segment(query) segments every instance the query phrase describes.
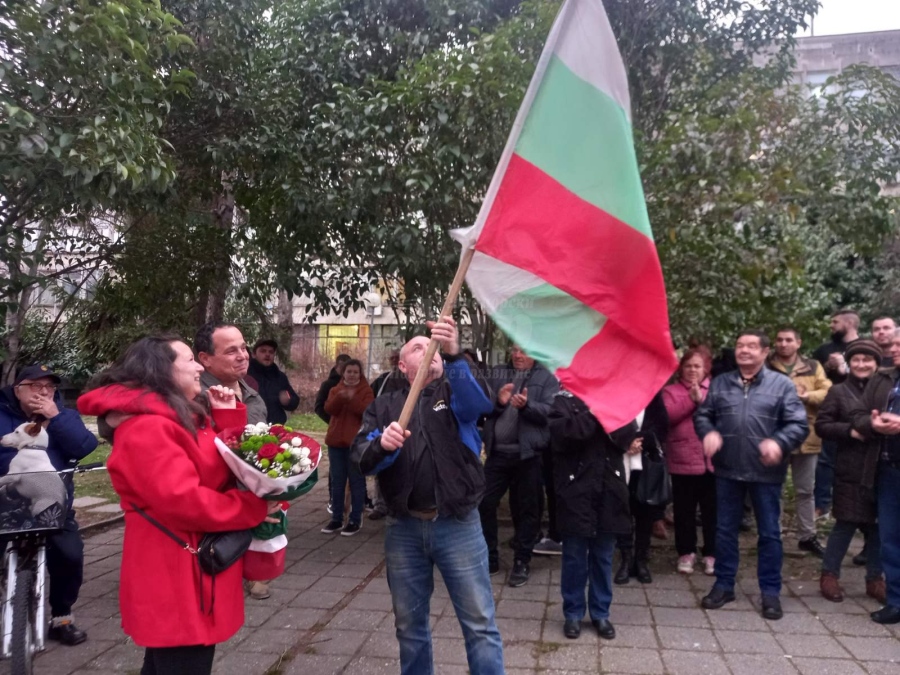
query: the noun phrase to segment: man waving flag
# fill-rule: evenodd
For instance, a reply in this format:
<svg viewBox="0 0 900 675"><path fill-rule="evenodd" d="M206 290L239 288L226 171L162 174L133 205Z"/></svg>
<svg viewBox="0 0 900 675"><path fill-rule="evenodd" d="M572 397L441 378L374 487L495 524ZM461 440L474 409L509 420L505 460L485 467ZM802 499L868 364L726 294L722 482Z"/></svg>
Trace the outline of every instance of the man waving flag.
<svg viewBox="0 0 900 675"><path fill-rule="evenodd" d="M567 389L584 400L608 431L632 421L678 366L669 329L665 288L650 227L634 149L627 78L611 27L600 0L566 0L553 26L475 225L452 233L464 248L475 250L466 278L471 291L504 332L530 355L549 367Z"/></svg>

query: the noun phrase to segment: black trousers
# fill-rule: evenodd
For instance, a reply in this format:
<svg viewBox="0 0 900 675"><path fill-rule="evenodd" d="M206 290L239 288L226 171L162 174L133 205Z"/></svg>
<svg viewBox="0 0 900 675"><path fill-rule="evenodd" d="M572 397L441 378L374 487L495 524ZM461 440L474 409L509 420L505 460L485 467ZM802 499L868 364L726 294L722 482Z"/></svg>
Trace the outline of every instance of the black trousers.
<svg viewBox="0 0 900 675"><path fill-rule="evenodd" d="M653 522L663 517L664 507L646 505L637 501L634 496L638 480L640 476L641 471L632 471L629 478L630 508L632 519L632 532L627 535L617 535L617 546L624 554L633 552L636 559L645 560L649 557L651 535Z"/></svg>
<svg viewBox="0 0 900 675"><path fill-rule="evenodd" d="M703 536L702 556L715 556L716 516L716 488L715 475L708 471L701 475L671 475L675 539L676 550L679 556L696 553L697 543L696 511L700 507Z"/></svg>
<svg viewBox="0 0 900 675"><path fill-rule="evenodd" d="M215 653L215 645L209 646L192 646L161 648L146 648L144 660L140 675L209 675L212 671L213 662Z"/></svg>
<svg viewBox="0 0 900 675"><path fill-rule="evenodd" d="M542 451L541 458L543 482L544 490L539 495L540 504L539 511L542 516L544 509L544 492L546 493L546 505L548 517L548 538L558 543L563 542L558 532L556 516L556 498L553 471L553 459L551 449L547 448Z"/></svg>
<svg viewBox="0 0 900 675"><path fill-rule="evenodd" d="M52 617L59 617L71 614L73 606L77 600L83 580L84 557L83 556L84 546L73 511L69 510L62 531L47 537L47 570L49 578L49 600Z"/></svg>
<svg viewBox="0 0 900 675"><path fill-rule="evenodd" d="M492 452L485 463L485 493L479 508L482 527L488 549L489 561L494 562L499 561L497 511L504 494L510 492L510 508L515 531L515 559L530 563L533 548L539 531L540 511L539 497L542 479L540 457L536 456L523 460L517 456Z"/></svg>

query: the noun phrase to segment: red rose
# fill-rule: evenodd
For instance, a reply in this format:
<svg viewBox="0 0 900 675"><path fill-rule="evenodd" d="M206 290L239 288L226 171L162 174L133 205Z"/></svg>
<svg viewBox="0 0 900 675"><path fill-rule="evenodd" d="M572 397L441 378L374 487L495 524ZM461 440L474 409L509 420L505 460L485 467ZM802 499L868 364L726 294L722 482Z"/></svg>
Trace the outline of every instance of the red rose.
<svg viewBox="0 0 900 675"><path fill-rule="evenodd" d="M272 425L270 428L268 433L275 436L279 438L285 433L285 429L283 425Z"/></svg>
<svg viewBox="0 0 900 675"><path fill-rule="evenodd" d="M280 453L280 447L276 444L272 443L268 443L263 445L257 453L258 459L268 459L270 460Z"/></svg>

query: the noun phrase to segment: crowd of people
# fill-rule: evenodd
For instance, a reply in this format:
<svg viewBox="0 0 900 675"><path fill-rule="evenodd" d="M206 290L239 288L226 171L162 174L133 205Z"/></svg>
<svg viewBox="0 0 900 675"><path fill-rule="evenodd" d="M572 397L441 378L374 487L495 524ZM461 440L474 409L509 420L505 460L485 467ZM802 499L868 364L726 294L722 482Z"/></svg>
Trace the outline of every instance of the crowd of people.
<svg viewBox="0 0 900 675"><path fill-rule="evenodd" d="M520 345L512 345L508 364L488 369L460 345L455 321L445 317L427 327L440 349L428 358L429 338L416 336L391 355L391 369L369 384L363 363L343 354L318 392L315 410L327 423L329 520L322 533L352 537L361 529L367 501L371 519L385 518L385 557L403 673L433 673L429 609L435 566L444 579L463 632L470 673L504 673L502 638L495 619L491 576L501 573L497 512L506 494L513 526L513 563L505 582L514 588L528 583L533 555L560 556L563 633L577 640L586 615L602 639L617 636L609 614L616 584L652 583L650 541L671 502L678 573L702 572L714 579L701 607L713 611L734 600L740 553L739 536L752 512L757 529L756 564L763 618L779 620L783 554L782 515L787 473L791 473L797 548L822 559L820 585L823 598L841 602L840 569L857 529L865 536L865 548L852 562L866 566L866 593L884 606L870 615L878 623L900 623L900 331L891 318L880 317L872 323L872 339L861 338L857 313L842 309L831 318L832 340L805 357L801 333L786 326L773 335L747 329L716 361L702 344L685 349L672 382L657 393L629 425L605 430L583 401L566 389ZM241 628L245 595L264 601L270 581L244 582L239 564L209 577L173 538L196 548L205 534L253 528L274 518L281 506L238 489L213 443L216 429L264 422L283 423L300 399L275 361L277 342L262 339L249 350L238 327L214 322L198 331L192 348L176 336L146 337L132 344L117 363L95 377L77 405L83 414L97 416L101 432L114 442L107 468L126 515L120 598L123 630L147 650L141 675L210 673L216 646ZM90 453L97 443L74 410L65 409L58 394L59 376L44 366L30 366L0 393L0 434L34 417L46 424L53 466L63 469ZM83 554L69 494L67 526L48 541L51 613L50 638L74 645L87 639L71 615L81 582ZM414 377L427 368L424 388L404 429L398 422ZM835 523L824 547L817 535L817 522L830 515ZM375 476L369 501L365 476Z"/></svg>

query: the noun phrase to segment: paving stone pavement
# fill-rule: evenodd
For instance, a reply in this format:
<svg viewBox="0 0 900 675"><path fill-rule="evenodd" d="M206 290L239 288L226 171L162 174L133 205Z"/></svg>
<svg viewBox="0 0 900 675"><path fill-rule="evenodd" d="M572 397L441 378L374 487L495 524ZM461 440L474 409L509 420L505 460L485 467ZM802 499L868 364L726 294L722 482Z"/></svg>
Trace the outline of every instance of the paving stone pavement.
<svg viewBox="0 0 900 675"><path fill-rule="evenodd" d="M712 581L698 572L688 578L674 573L657 574L652 584L643 587L635 582L615 589L611 619L619 632L615 641L601 641L587 622L578 641L563 637L559 579L559 558L534 558L529 584L513 589L504 584L512 553L503 547L503 573L492 579L508 675L579 673L585 672L686 675L856 675L900 675L900 626L883 627L871 622L866 614L877 606L863 594L863 570L845 566L843 583L848 598L840 605L821 600L815 581L791 580L786 583L783 596L785 619L771 623L759 618L756 580L745 572L737 590L738 601L711 613L698 608ZM382 549L383 522L365 521L362 531L354 537L320 534L319 529L328 521L323 484L291 507L287 572L271 584L272 597L264 601L247 600L245 625L232 639L218 647L213 673L220 675L305 675L397 673L399 664ZM117 586L123 531L122 526L86 537L85 583L75 613L79 625L90 633L88 642L73 648L52 644L36 661L36 675L138 675L143 651L124 636L119 625ZM431 611L436 669L439 674L467 673L463 638L445 588L437 574ZM668 543L654 554L674 569L674 552ZM512 534L501 529L501 542Z"/></svg>

